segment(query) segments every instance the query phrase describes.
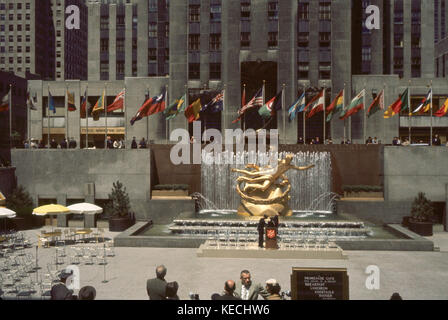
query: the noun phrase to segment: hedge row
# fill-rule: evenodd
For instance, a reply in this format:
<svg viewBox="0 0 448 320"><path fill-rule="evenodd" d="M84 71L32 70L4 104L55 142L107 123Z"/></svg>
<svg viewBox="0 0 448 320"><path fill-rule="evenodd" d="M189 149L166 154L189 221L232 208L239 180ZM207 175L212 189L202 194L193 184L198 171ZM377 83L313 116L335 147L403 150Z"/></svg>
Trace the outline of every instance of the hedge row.
<svg viewBox="0 0 448 320"><path fill-rule="evenodd" d="M383 190L383 186L362 185L344 185L343 187L343 191L346 192L382 192Z"/></svg>
<svg viewBox="0 0 448 320"><path fill-rule="evenodd" d="M155 185L153 189L154 190L184 190L188 191L189 187L187 184L166 184L162 185Z"/></svg>

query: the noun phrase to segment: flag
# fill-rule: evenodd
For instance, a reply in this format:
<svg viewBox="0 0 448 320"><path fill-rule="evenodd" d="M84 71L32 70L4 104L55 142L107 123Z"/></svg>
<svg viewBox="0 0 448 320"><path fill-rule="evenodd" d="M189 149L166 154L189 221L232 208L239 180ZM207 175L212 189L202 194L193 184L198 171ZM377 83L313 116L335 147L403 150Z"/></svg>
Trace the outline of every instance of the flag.
<svg viewBox="0 0 448 320"><path fill-rule="evenodd" d="M103 93L98 100L95 105L92 111L93 120L96 121L100 120L99 119L99 114L103 111L105 110L105 91L103 91Z"/></svg>
<svg viewBox="0 0 448 320"><path fill-rule="evenodd" d="M245 113L248 109L251 109L257 107L262 107L263 105L263 99L264 91L263 93L264 85L263 87L259 89L259 90L255 95L249 102L249 103L243 106L238 112L239 115L241 115Z"/></svg>
<svg viewBox="0 0 448 320"><path fill-rule="evenodd" d="M423 114L429 111L431 106L432 94L432 88L425 97L420 104L411 114Z"/></svg>
<svg viewBox="0 0 448 320"><path fill-rule="evenodd" d="M5 112L9 110L9 97L10 89L7 94L3 97L0 103L0 112Z"/></svg>
<svg viewBox="0 0 448 320"><path fill-rule="evenodd" d="M27 106L32 110L37 110L37 105L36 107L37 101L36 96L32 97L31 96L29 90L27 93Z"/></svg>
<svg viewBox="0 0 448 320"><path fill-rule="evenodd" d="M90 103L87 100L87 90L86 90L81 103L80 114L80 118L85 119L87 115L88 111L90 111L91 107Z"/></svg>
<svg viewBox="0 0 448 320"><path fill-rule="evenodd" d="M245 106L246 102L246 96L245 85L244 87L242 97L241 109ZM242 119L242 115L239 116L239 117L232 121L232 123L236 123L240 121Z"/></svg>
<svg viewBox="0 0 448 320"><path fill-rule="evenodd" d="M262 107L258 110L259 115L264 119L268 119L273 116L276 112L277 110L281 110L282 108L282 98L283 90L282 90Z"/></svg>
<svg viewBox="0 0 448 320"><path fill-rule="evenodd" d="M188 121L190 123L199 119L200 116L199 113L202 107L201 100L199 97L198 99L188 106L185 111L184 114Z"/></svg>
<svg viewBox="0 0 448 320"><path fill-rule="evenodd" d="M442 117L446 115L447 113L448 115L448 98L444 103L442 107L434 114L437 117Z"/></svg>
<svg viewBox="0 0 448 320"><path fill-rule="evenodd" d="M166 121L174 118L180 113L185 111L186 105L186 95L183 95L181 98L177 99L169 106L163 112L166 117Z"/></svg>
<svg viewBox="0 0 448 320"><path fill-rule="evenodd" d="M343 110L344 104L344 90L341 90L341 91L336 97L330 105L330 106L327 107L328 116L327 117L326 122L330 122L335 114Z"/></svg>
<svg viewBox="0 0 448 320"><path fill-rule="evenodd" d="M66 90L67 97L67 101L68 111L75 111L77 110L75 105L74 98L74 94Z"/></svg>
<svg viewBox="0 0 448 320"><path fill-rule="evenodd" d="M290 105L288 112L289 116L289 120L292 121L295 119L296 115L298 112L302 112L303 110L306 106L306 102L305 91L298 99L296 102L295 101L291 107Z"/></svg>
<svg viewBox="0 0 448 320"><path fill-rule="evenodd" d="M145 100L143 104L139 109L132 119L130 121L131 125L133 126L136 121L140 120L147 115L149 108L151 105L154 99L149 97L149 93L148 92L145 96Z"/></svg>
<svg viewBox="0 0 448 320"><path fill-rule="evenodd" d="M373 101L369 107L367 112L367 116L369 117L376 113L376 112L380 110L384 110L384 90L382 90Z"/></svg>
<svg viewBox="0 0 448 320"><path fill-rule="evenodd" d="M344 120L355 114L359 111L364 108L364 104L363 100L365 96L365 89L363 89L351 102L347 109L342 112L340 116L340 120Z"/></svg>
<svg viewBox="0 0 448 320"><path fill-rule="evenodd" d="M146 114L146 116L149 116L153 114L159 113L164 111L166 106L165 102L166 90L164 90L160 95L152 98L152 102L151 103Z"/></svg>
<svg viewBox="0 0 448 320"><path fill-rule="evenodd" d="M107 112L111 112L115 110L122 109L123 109L124 103L125 93L125 89L123 89L115 98L112 104L108 106L107 107Z"/></svg>
<svg viewBox="0 0 448 320"><path fill-rule="evenodd" d="M389 106L383 117L386 119L390 118L394 116L404 109L409 108L408 103L408 99L409 89L406 89L403 93L393 104Z"/></svg>
<svg viewBox="0 0 448 320"><path fill-rule="evenodd" d="M49 98L48 96L49 100L49 110L52 110L54 115L55 112L56 113L55 105L54 100L50 92L48 92Z"/></svg>
<svg viewBox="0 0 448 320"><path fill-rule="evenodd" d="M215 113L219 112L223 110L223 103L224 95L224 91L222 91L214 97L211 101L204 106L202 107L201 112L206 111L208 108L211 112Z"/></svg>
<svg viewBox="0 0 448 320"><path fill-rule="evenodd" d="M324 105L325 103L324 88L319 94L312 98L312 99L306 106L304 110L306 112L308 109L309 111L307 118L311 118L312 117L317 113L323 111Z"/></svg>

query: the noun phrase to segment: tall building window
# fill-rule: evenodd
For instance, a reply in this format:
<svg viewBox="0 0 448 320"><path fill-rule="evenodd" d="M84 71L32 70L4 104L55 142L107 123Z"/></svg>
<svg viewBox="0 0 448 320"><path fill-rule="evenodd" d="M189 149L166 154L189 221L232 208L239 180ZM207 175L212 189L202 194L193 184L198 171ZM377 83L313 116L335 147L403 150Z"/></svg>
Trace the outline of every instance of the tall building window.
<svg viewBox="0 0 448 320"><path fill-rule="evenodd" d="M155 48L149 48L148 51L148 60L151 61L156 61L157 59L157 49Z"/></svg>
<svg viewBox="0 0 448 320"><path fill-rule="evenodd" d="M189 37L189 50L191 51L195 51L199 50L200 46L200 35L198 34L190 34Z"/></svg>
<svg viewBox="0 0 448 320"><path fill-rule="evenodd" d="M268 47L277 47L278 45L278 33L276 32L269 32L268 35Z"/></svg>
<svg viewBox="0 0 448 320"><path fill-rule="evenodd" d="M198 5L190 5L189 8L189 21L192 22L199 22L200 20L200 6Z"/></svg>
<svg viewBox="0 0 448 320"><path fill-rule="evenodd" d="M200 79L200 64L198 63L190 63L189 66L189 79Z"/></svg>
<svg viewBox="0 0 448 320"><path fill-rule="evenodd" d="M319 35L319 46L322 47L329 47L330 45L331 37L331 33L329 32L320 32Z"/></svg>
<svg viewBox="0 0 448 320"><path fill-rule="evenodd" d="M241 47L249 47L250 45L250 33L248 32L242 32L241 35L241 44L240 42Z"/></svg>
<svg viewBox="0 0 448 320"><path fill-rule="evenodd" d="M278 2L276 1L270 1L268 4L268 19L271 20L278 20Z"/></svg>
<svg viewBox="0 0 448 320"><path fill-rule="evenodd" d="M210 79L217 80L221 78L221 64L219 63L210 63Z"/></svg>
<svg viewBox="0 0 448 320"><path fill-rule="evenodd" d="M123 15L117 15L117 28L124 28L125 26L125 16Z"/></svg>
<svg viewBox="0 0 448 320"><path fill-rule="evenodd" d="M221 5L219 4L211 4L210 7L210 21L213 22L220 22L221 20Z"/></svg>
<svg viewBox="0 0 448 320"><path fill-rule="evenodd" d="M244 19L250 19L250 15L251 7L250 1L249 1L245 0L247 1L241 2L241 18Z"/></svg>
<svg viewBox="0 0 448 320"><path fill-rule="evenodd" d="M319 20L331 20L331 2L320 2L319 5Z"/></svg>
<svg viewBox="0 0 448 320"><path fill-rule="evenodd" d="M108 51L109 45L109 40L107 39L100 39L100 52L103 53Z"/></svg>
<svg viewBox="0 0 448 320"><path fill-rule="evenodd" d="M103 30L108 30L109 26L109 17L107 16L101 16L100 21L100 29Z"/></svg>
<svg viewBox="0 0 448 320"><path fill-rule="evenodd" d="M210 51L219 51L221 48L221 34L210 34Z"/></svg>
<svg viewBox="0 0 448 320"><path fill-rule="evenodd" d="M155 23L150 23L149 26L149 37L152 38L156 38L157 36L157 24Z"/></svg>
<svg viewBox="0 0 448 320"><path fill-rule="evenodd" d="M298 46L301 47L308 47L309 41L309 33L307 32L299 32L298 35Z"/></svg>
<svg viewBox="0 0 448 320"><path fill-rule="evenodd" d="M117 74L122 75L124 74L125 70L125 66L124 61L117 61L116 68L117 68L116 70Z"/></svg>
<svg viewBox="0 0 448 320"><path fill-rule="evenodd" d="M444 39L446 35L446 15L445 8L446 4L445 0L441 0L441 39Z"/></svg>
<svg viewBox="0 0 448 320"><path fill-rule="evenodd" d="M118 38L116 41L116 51L119 52L124 52L125 50L124 38Z"/></svg>

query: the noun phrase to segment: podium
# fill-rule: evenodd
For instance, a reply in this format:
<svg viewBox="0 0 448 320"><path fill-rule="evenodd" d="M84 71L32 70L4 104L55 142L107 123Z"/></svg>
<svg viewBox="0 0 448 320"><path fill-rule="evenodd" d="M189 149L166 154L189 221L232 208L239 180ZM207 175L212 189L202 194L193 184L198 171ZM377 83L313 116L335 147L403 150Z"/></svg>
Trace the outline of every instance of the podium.
<svg viewBox="0 0 448 320"><path fill-rule="evenodd" d="M278 249L277 241L278 229L277 227L266 227L265 236L265 248L268 249Z"/></svg>

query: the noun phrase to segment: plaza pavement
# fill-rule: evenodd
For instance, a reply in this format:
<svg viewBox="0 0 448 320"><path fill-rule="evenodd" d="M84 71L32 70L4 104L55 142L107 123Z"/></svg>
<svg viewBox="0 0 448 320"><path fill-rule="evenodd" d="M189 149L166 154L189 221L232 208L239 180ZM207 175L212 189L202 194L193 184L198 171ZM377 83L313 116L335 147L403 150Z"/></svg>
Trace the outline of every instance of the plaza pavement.
<svg viewBox="0 0 448 320"><path fill-rule="evenodd" d="M293 260L197 258L196 253L197 249L167 248L115 248L116 256L109 258L106 270L106 283L102 283L104 277L103 266L79 264L81 275L81 286L90 285L97 289L97 299L143 300L147 299L146 280L155 276L155 267L163 263L168 269L166 281L177 281L179 285L179 298L189 300L189 292L199 293L200 299L209 299L212 293L221 292L225 281L229 279L238 280L240 271L244 269L249 269L255 282L262 282L271 278L276 278L284 290L290 290L291 267L343 267L348 269L350 289L350 299L361 300L388 300L393 292L398 292L405 300L424 299L448 300L448 233L442 231L441 226L436 226L434 237L427 237L434 241L436 247L440 247L440 251L424 252L345 251L349 260ZM370 265L377 265L380 270L380 290L368 290L365 285L367 275L364 270ZM53 262L55 248L41 248L39 252L39 264L42 268L41 272L46 271L46 264ZM25 232L33 242L36 238L36 234L41 230L30 230ZM106 232L106 238L112 238L119 233ZM35 253L35 248L29 248L30 252Z"/></svg>

